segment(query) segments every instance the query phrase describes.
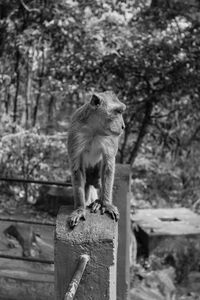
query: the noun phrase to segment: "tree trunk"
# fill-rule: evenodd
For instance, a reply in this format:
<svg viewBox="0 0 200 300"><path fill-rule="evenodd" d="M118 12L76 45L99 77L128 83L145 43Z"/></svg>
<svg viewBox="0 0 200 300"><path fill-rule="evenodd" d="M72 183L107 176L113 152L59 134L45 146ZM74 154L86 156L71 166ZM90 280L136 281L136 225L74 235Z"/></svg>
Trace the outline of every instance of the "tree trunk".
<svg viewBox="0 0 200 300"><path fill-rule="evenodd" d="M5 97L5 111L7 115L9 111L10 99L10 95L9 88L10 87L6 86Z"/></svg>
<svg viewBox="0 0 200 300"><path fill-rule="evenodd" d="M16 55L16 62L15 66L16 82L16 87L14 99L13 106L13 122L15 123L17 119L17 111L18 97L19 91L20 79L19 64L20 58L20 54L17 48Z"/></svg>
<svg viewBox="0 0 200 300"><path fill-rule="evenodd" d="M131 126L135 116L135 113L133 113L130 119L130 121L129 119L127 123L129 124L126 124L124 136L123 142L121 148L119 149L120 151L120 158L119 162L121 163L125 162L124 161L125 152L127 144L130 131Z"/></svg>
<svg viewBox="0 0 200 300"><path fill-rule="evenodd" d="M123 142L120 150L120 157L119 162L122 163L124 162L124 154L128 139L129 131L129 127L125 129Z"/></svg>
<svg viewBox="0 0 200 300"><path fill-rule="evenodd" d="M36 124L37 120L37 115L40 101L41 95L41 91L43 83L44 67L45 62L44 57L44 50L43 48L42 57L42 65L41 69L38 73L39 82L38 83L38 92L36 97L35 104L33 112L33 117L32 124L33 128Z"/></svg>
<svg viewBox="0 0 200 300"><path fill-rule="evenodd" d="M147 100L145 107L145 112L144 116L140 129L136 142L130 154L129 158L128 163L132 166L134 162L137 155L139 149L142 143L144 137L146 133L146 130L149 124L150 118L151 120L151 115L153 107L153 103L154 103L151 98L150 100Z"/></svg>
<svg viewBox="0 0 200 300"><path fill-rule="evenodd" d="M47 123L47 134L49 134L53 127L53 111L54 97L52 94L50 97L48 108Z"/></svg>
<svg viewBox="0 0 200 300"><path fill-rule="evenodd" d="M25 117L26 115L25 119L26 121L25 120L26 125L25 123L26 128L28 128L29 120L29 112L31 101L31 95L32 79L32 68L29 64L29 63L28 61L27 72L27 82L26 91L25 106L26 106L25 109Z"/></svg>

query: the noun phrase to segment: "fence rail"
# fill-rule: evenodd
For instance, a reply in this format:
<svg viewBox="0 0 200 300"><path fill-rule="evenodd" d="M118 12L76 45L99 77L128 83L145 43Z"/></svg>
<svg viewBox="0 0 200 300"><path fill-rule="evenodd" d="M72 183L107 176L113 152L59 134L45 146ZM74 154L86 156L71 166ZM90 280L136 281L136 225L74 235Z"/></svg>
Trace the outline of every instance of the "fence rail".
<svg viewBox="0 0 200 300"><path fill-rule="evenodd" d="M14 178L0 177L0 181L13 182L24 183L28 183L26 184L30 183L39 184L50 185L65 186L65 187L68 186L72 186L71 182L69 181L64 182L60 181L50 181L36 180L28 179L18 178Z"/></svg>

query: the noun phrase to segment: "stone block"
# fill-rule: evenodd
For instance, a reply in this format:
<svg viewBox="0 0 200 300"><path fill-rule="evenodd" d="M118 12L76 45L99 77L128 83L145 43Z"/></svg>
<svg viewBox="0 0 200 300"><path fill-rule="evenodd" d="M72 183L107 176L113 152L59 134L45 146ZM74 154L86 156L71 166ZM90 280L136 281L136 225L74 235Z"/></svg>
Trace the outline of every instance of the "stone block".
<svg viewBox="0 0 200 300"><path fill-rule="evenodd" d="M172 208L166 209L139 209L136 213L131 219L138 225L138 230L135 230L135 233L137 240L142 246L144 253L142 254L148 255L160 249L161 253L163 251L169 252L176 249L173 248L181 246L182 248L185 244L188 248L191 243L200 243L200 216L196 214L190 210L186 208Z"/></svg>
<svg viewBox="0 0 200 300"><path fill-rule="evenodd" d="M76 294L75 299L80 300L116 300L116 275L118 232L118 223L113 220L107 215L93 214L87 211L86 217L86 221L80 222L74 229L70 229L67 223L68 218L73 209L72 207L61 207L57 219L55 237L55 289L56 299L59 300L63 299L76 268L80 255L87 254L90 256L90 260L87 265Z"/></svg>

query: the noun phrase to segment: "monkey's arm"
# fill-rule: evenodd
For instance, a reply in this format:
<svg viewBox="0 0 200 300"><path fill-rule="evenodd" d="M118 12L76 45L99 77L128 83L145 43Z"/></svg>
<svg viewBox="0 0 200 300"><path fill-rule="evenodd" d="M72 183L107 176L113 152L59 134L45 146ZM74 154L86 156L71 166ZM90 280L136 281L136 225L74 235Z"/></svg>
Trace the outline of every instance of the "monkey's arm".
<svg viewBox="0 0 200 300"><path fill-rule="evenodd" d="M117 207L112 204L112 194L114 178L115 168L115 157L112 157L108 156L110 157L105 157L103 161L101 179L102 177L102 184L101 195L100 199L92 203L90 207L92 212L96 212L97 210L101 209L102 214L106 213L110 214L113 219L117 221L119 218L119 212L117 208Z"/></svg>
<svg viewBox="0 0 200 300"><path fill-rule="evenodd" d="M103 214L104 213L106 212L111 215L112 218L117 221L119 218L119 212L117 208L117 207L112 204L112 194L114 178L115 170L115 157L107 157L104 161L102 173L102 192L101 196L102 206L101 210Z"/></svg>
<svg viewBox="0 0 200 300"><path fill-rule="evenodd" d="M106 157L103 159L102 174L101 173L102 186L101 197L102 203L112 203L112 192L114 179L115 167L115 158L113 157Z"/></svg>
<svg viewBox="0 0 200 300"><path fill-rule="evenodd" d="M84 190L85 180L83 172L80 169L76 171L72 171L72 181L74 196L74 203L75 209L80 208L85 208L85 192Z"/></svg>

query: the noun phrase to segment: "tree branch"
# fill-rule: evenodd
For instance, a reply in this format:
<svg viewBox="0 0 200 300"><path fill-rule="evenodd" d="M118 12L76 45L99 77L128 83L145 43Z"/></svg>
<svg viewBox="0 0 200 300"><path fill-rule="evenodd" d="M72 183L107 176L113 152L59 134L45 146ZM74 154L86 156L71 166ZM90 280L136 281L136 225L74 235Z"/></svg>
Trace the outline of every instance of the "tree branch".
<svg viewBox="0 0 200 300"><path fill-rule="evenodd" d="M23 0L20 0L20 2L26 11L30 12L28 13L35 12L40 13L40 10L35 8L30 9L24 2Z"/></svg>
<svg viewBox="0 0 200 300"><path fill-rule="evenodd" d="M196 140L197 142L199 140L197 134L198 136L198 134L200 131L200 125L198 125L188 140L184 145L184 147L189 146L192 142Z"/></svg>

